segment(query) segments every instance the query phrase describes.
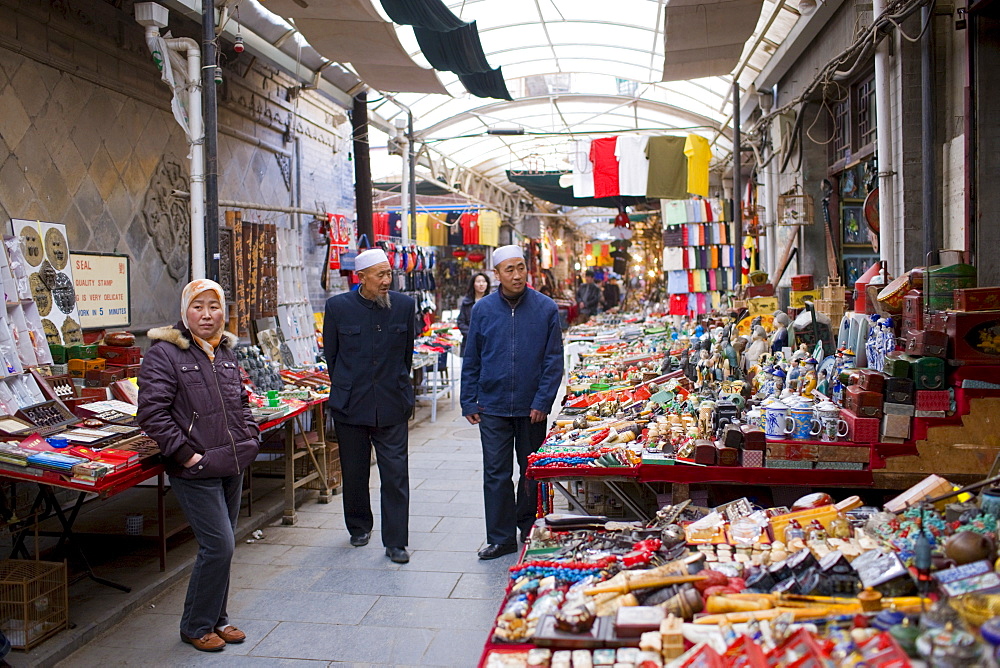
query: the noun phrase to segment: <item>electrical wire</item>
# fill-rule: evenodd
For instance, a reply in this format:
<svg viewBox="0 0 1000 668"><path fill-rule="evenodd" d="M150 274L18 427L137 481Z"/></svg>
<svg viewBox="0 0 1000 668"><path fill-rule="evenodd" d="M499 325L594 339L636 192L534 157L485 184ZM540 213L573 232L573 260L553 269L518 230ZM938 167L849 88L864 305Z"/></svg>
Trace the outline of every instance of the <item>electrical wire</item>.
<svg viewBox="0 0 1000 668"><path fill-rule="evenodd" d="M861 67L879 42L887 36L889 30L893 28L899 29L899 22L907 18L927 4L933 5L935 0L897 0L878 16L861 36L823 67L801 93L787 103L762 116L745 134L749 137L759 137L779 115L798 107L822 88L828 87L831 83L849 78ZM792 142L798 141L798 134L802 128L802 114L798 112L792 133ZM782 170L786 168L792 154L793 143L783 161ZM930 22L925 22L925 31ZM907 34L905 38L912 40Z"/></svg>

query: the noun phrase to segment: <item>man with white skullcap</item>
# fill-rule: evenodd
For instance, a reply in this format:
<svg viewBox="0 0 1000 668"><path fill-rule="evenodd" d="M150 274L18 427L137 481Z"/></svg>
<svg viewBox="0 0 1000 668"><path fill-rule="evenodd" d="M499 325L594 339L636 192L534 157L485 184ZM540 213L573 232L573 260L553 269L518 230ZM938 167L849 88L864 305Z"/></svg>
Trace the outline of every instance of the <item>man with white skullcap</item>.
<svg viewBox="0 0 1000 668"><path fill-rule="evenodd" d="M546 420L560 386L563 372L563 351L558 310L552 299L526 286L527 268L521 247L509 245L495 249L492 256L495 275L501 285L497 291L482 298L473 307L463 360L461 396L462 413L470 423L479 425L483 452L487 545L477 553L480 559L492 559L515 552L518 529L523 541L534 522L537 484L524 476L528 455L541 447L546 431ZM514 456L521 470L516 490L512 482Z"/></svg>
<svg viewBox="0 0 1000 668"><path fill-rule="evenodd" d="M374 446L380 477L382 539L388 558L397 563L407 563L409 492L408 467L408 420L415 402L410 376L415 335L415 301L409 296L389 290L393 275L387 256L382 249L371 249L358 254L355 267L360 283L358 290L336 295L327 299L323 332L324 350L331 382L328 409L335 421L343 478L343 499L346 525L351 535L350 544L360 548L369 542L374 523L369 493L371 453Z"/></svg>

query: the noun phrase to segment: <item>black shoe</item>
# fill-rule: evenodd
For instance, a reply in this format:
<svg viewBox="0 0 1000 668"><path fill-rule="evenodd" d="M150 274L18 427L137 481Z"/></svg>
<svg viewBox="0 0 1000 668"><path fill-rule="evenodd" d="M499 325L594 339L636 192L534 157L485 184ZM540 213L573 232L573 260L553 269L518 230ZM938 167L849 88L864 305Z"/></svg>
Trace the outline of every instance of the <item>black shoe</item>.
<svg viewBox="0 0 1000 668"><path fill-rule="evenodd" d="M370 532L366 532L356 535L352 535L350 539L350 544L355 547L360 547L364 546L368 544L370 540L371 534Z"/></svg>
<svg viewBox="0 0 1000 668"><path fill-rule="evenodd" d="M386 547L385 550L386 556L390 557L390 560L396 563L404 564L409 562L409 555L405 548L399 547Z"/></svg>
<svg viewBox="0 0 1000 668"><path fill-rule="evenodd" d="M490 560L509 554L516 552L517 548L516 544L489 544L478 552L479 559L484 560Z"/></svg>

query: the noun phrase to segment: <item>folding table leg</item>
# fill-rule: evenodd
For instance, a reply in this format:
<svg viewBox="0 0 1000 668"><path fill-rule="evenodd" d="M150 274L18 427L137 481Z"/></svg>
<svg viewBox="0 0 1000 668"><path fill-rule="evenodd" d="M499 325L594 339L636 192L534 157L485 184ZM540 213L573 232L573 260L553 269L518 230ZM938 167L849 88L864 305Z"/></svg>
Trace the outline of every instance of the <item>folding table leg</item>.
<svg viewBox="0 0 1000 668"><path fill-rule="evenodd" d="M68 545L80 560L88 577L95 582L127 593L131 591L130 587L100 577L95 574L82 548L74 538L72 526L86 497L86 492L80 493L68 516L59 505L50 487L42 485L54 512L62 527L59 546Z"/></svg>

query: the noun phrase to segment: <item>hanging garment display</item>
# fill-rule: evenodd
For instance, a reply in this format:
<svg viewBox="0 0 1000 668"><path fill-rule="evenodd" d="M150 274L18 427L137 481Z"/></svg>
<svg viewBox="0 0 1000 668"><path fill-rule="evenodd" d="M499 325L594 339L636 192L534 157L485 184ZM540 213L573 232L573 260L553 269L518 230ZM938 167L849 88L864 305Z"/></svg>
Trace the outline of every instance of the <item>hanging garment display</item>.
<svg viewBox="0 0 1000 668"><path fill-rule="evenodd" d="M462 231L463 244L468 245L480 244L479 235L479 225L478 227L479 211L463 213L460 220Z"/></svg>
<svg viewBox="0 0 1000 668"><path fill-rule="evenodd" d="M488 210L484 210L479 212L479 217L478 221L479 225L479 244L490 246L499 246L499 232L501 221L499 212Z"/></svg>
<svg viewBox="0 0 1000 668"><path fill-rule="evenodd" d="M709 192L709 165L711 157L711 148L707 139L698 135L688 135L685 142L684 153L687 158L687 192L708 198Z"/></svg>
<svg viewBox="0 0 1000 668"><path fill-rule="evenodd" d="M618 162L615 152L618 137L606 137L593 140L591 144L590 157L593 166L594 196L599 198L604 197L612 197L620 195Z"/></svg>
<svg viewBox="0 0 1000 668"><path fill-rule="evenodd" d="M649 140L648 136L622 135L617 138L615 153L618 160L619 176L619 189L621 195L645 196L647 189L649 166L649 161L646 155L646 146Z"/></svg>
<svg viewBox="0 0 1000 668"><path fill-rule="evenodd" d="M446 245L451 246L458 246L463 244L463 235L460 223L461 219L462 213L457 211L449 211L446 216L447 230L447 240Z"/></svg>
<svg viewBox="0 0 1000 668"><path fill-rule="evenodd" d="M572 186L574 198L588 198L594 196L594 184L593 165L590 158L592 139L580 139L571 142Z"/></svg>
<svg viewBox="0 0 1000 668"><path fill-rule="evenodd" d="M448 245L448 229L445 223L445 214L441 213L434 213L429 214L430 240L428 245L433 246L444 246Z"/></svg>
<svg viewBox="0 0 1000 668"><path fill-rule="evenodd" d="M649 169L646 196L652 198L675 199L684 199L687 195L687 158L684 153L685 137L665 136L655 136L649 138L646 149L646 154L649 161Z"/></svg>

